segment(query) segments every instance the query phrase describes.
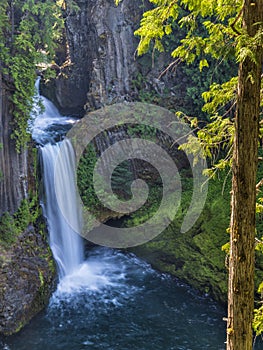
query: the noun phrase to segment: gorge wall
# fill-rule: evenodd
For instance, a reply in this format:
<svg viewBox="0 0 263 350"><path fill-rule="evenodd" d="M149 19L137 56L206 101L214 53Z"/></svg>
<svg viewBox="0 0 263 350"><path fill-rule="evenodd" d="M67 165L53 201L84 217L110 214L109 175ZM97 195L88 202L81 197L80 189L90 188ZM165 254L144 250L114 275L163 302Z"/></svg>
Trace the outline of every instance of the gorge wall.
<svg viewBox="0 0 263 350"><path fill-rule="evenodd" d="M105 104L115 102L123 98L131 99L132 93L131 83L135 76L138 72L137 63L134 59L137 41L133 34L142 13L140 7L142 3L140 0L122 2L120 6L116 7L113 0L88 0L90 1L76 0L79 10L65 9L66 22L66 38L68 59L66 68L62 67L62 70L56 81L55 96L58 104L61 110L69 111L73 110L77 111L98 108Z"/></svg>
<svg viewBox="0 0 263 350"><path fill-rule="evenodd" d="M186 93L184 88L178 90L178 84L185 84L187 80L179 69L177 76L169 73L160 80L159 75L170 61L170 53L147 54L142 57L137 57L136 50L139 40L133 33L138 28L142 14L149 6L149 2L141 0L128 1L124 0L119 6L115 6L114 0L76 0L79 10L73 10L69 7L65 9L65 25L66 23L64 46L60 51L65 53L58 59L57 76L55 82L51 82L48 86L42 86L43 92L55 103L62 113L82 114L108 104L124 101L142 100L150 96L157 99L160 104L180 106ZM61 62L63 57L65 61Z"/></svg>
<svg viewBox="0 0 263 350"><path fill-rule="evenodd" d="M150 4L141 0L130 1L123 0L117 8L112 0L76 0L79 10L71 9L69 5L65 10L66 33L64 50L65 62L58 62L57 73L57 79L46 86L42 86L42 91L52 100L63 113L68 114L72 113L82 115L106 105L124 101L139 101L158 104L174 110L186 110L191 113L195 104L196 85L203 85L203 79L197 67L197 73L184 69L177 69L175 74L171 72L159 78L160 74L171 60L169 51L159 54L150 53L140 58L136 57L136 48L139 40L133 34L138 27L142 14ZM180 235L177 221L157 239L141 247L133 249L135 253L142 256L160 270L169 272L185 280L199 289L213 295L217 300L225 301L226 293L226 281L225 254L221 251L221 247L228 239L225 229L228 224L228 196L220 196L221 191L220 184L217 189L213 188L210 200L216 200L212 210L208 205L205 212L192 230L184 235ZM109 214L100 208L100 217L109 218ZM96 143L111 144L110 140L100 141L97 137ZM113 133L119 134L119 130L111 130L110 138L114 138ZM213 223L214 214L221 217ZM222 208L221 214L217 215L218 208ZM137 222L137 218L133 217L130 221ZM136 174L144 172L137 169ZM147 169L147 178L151 177ZM180 37L179 31L175 36ZM186 196L190 195L187 191Z"/></svg>
<svg viewBox="0 0 263 350"><path fill-rule="evenodd" d="M16 150L15 143L11 136L13 130L12 125L12 116L13 106L11 100L12 91L13 87L10 81L4 80L1 72L0 77L0 217L4 212L8 212L12 214L17 210L20 204L21 200L27 197L30 175L28 164L28 154L27 150L22 150L19 154Z"/></svg>
<svg viewBox="0 0 263 350"><path fill-rule="evenodd" d="M30 209L37 213L38 209L35 171L36 159L36 154L33 143L17 152L15 141L12 137L14 125L12 95L14 88L12 80L0 71L0 334L10 334L16 332L46 305L52 288L52 282L55 276L55 269L50 250L48 246L46 234L40 219L31 217Z"/></svg>

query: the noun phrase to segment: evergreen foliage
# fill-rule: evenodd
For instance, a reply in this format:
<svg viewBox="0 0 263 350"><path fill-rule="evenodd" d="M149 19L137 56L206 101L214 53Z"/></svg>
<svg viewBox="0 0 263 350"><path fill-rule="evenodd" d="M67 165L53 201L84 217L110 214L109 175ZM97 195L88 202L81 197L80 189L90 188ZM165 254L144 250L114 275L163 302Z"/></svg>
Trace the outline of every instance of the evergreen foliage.
<svg viewBox="0 0 263 350"><path fill-rule="evenodd" d="M152 9L144 13L140 28L134 33L140 36L140 42L138 48L138 55L143 54L150 49L164 51L163 39L172 33L172 23L176 21L183 28L187 28L187 34L180 40L180 44L174 48L171 54L178 62L183 61L189 64L197 61L201 72L204 68L208 66L211 59L216 59L220 61L227 60L234 56L237 62L241 64L248 60L257 65L257 49L263 45L263 24L257 23L257 32L251 36L242 22L244 7L244 2L240 0L236 1L228 0L217 1L193 0L148 0L154 5ZM182 148L193 152L195 156L208 156L211 160L212 166L208 173L213 176L218 171L231 165L233 148L234 135L233 112L235 106L237 93L237 78L235 77L223 84L212 84L208 92L203 93L205 104L202 111L210 114L212 122L199 127L197 119L193 119L189 122L196 127L199 140L204 149L202 154L196 154L195 139L189 137L189 143ZM263 333L263 326L262 307L255 314L254 328L257 334ZM251 71L248 79L253 84L256 80ZM252 2L246 6L253 6L255 2ZM188 118L181 113L182 118Z"/></svg>
<svg viewBox="0 0 263 350"><path fill-rule="evenodd" d="M254 52L258 44L262 44L263 39L262 28L253 39L241 28L241 17L243 2L227 0L220 1L212 0L208 2L204 0L198 1L183 0L179 1L167 0L148 0L155 5L153 9L145 12L142 19L140 28L134 33L141 37L138 49L138 55L146 53L149 49L163 51L165 46L164 42L169 36L174 35L173 29L175 21L181 27L184 38L175 41L175 46L171 53L178 63L182 61L192 65L196 60L199 65L200 71L209 66L214 59L218 60L219 64L228 60L231 61L235 57L237 62L242 62L247 56L255 60ZM230 165L230 157L232 148L234 127L233 120L237 89L237 76L219 84L214 82L207 91L202 94L204 100L203 111L208 115L207 119L212 121L204 126L204 123L198 123L198 118L190 119L182 113L177 114L183 118L187 118L191 124L201 131L197 133L204 150L204 155L212 159L214 167L208 172L213 175L213 170L221 169ZM189 145L183 146L189 151L195 148L191 138ZM222 148L228 149L224 162L221 156Z"/></svg>

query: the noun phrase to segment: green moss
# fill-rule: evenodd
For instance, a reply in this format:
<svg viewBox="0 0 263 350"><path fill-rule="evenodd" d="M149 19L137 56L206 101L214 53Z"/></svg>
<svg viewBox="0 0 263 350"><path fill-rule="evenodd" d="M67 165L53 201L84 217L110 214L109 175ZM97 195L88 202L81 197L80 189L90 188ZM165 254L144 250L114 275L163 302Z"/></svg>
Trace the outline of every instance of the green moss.
<svg viewBox="0 0 263 350"><path fill-rule="evenodd" d="M15 242L18 235L22 232L27 228L29 224L35 224L40 215L40 208L38 202L38 198L36 194L31 200L27 199L22 200L18 209L14 215L12 215L6 212L0 217L0 244L7 248Z"/></svg>
<svg viewBox="0 0 263 350"><path fill-rule="evenodd" d="M225 254L222 250L222 246L228 242L229 236L226 231L229 225L230 201L230 181L225 184L225 178L210 181L207 202L198 220L192 229L185 233L179 231L192 198L193 188L192 180L182 170L181 174L182 188L182 201L175 218L168 228L153 240L131 250L143 257L159 270L170 273L184 280L195 287L214 296L218 300L225 301L227 288L227 270L225 266ZM94 195L93 182L93 168L97 158L95 148L88 148L79 163L78 174L78 184L81 196L85 204L96 212L106 211L98 205L98 198ZM136 226L148 220L159 208L162 189L158 182L158 178L151 178L149 186L149 197L144 206L131 215L128 219L124 219L122 225L126 227ZM116 178L119 172L129 185L130 180L127 164L116 172ZM159 215L170 217L170 213L164 212ZM133 134L139 130L128 130Z"/></svg>
<svg viewBox="0 0 263 350"><path fill-rule="evenodd" d="M41 270L39 270L39 275L40 285L41 289L44 285L44 279L43 274Z"/></svg>
<svg viewBox="0 0 263 350"><path fill-rule="evenodd" d="M4 247L8 247L11 244L15 242L18 232L15 222L14 218L10 214L6 212L0 218L0 245L1 243Z"/></svg>
<svg viewBox="0 0 263 350"><path fill-rule="evenodd" d="M24 326L24 323L22 321L18 323L16 328L12 333L8 334L5 335L10 335L14 333L18 333Z"/></svg>
<svg viewBox="0 0 263 350"><path fill-rule="evenodd" d="M99 202L94 190L93 183L93 170L97 160L97 158L94 146L91 144L89 144L83 153L78 165L77 174L77 183L78 187L82 200L84 204L89 210L99 207Z"/></svg>
<svg viewBox="0 0 263 350"><path fill-rule="evenodd" d="M24 199L25 200L22 200L19 207L17 211L14 215L15 223L17 227L17 229L21 232L25 230L28 225L31 221L31 217L30 206L28 200Z"/></svg>
<svg viewBox="0 0 263 350"><path fill-rule="evenodd" d="M228 191L222 194L222 181L217 182L215 181L210 181L208 197L206 205L197 222L192 229L185 233L180 233L180 228L191 194L191 187L188 183L188 189L183 192L182 205L173 223L163 232L153 240L139 247L133 248L132 251L145 258L156 268L160 270L171 274L187 282L205 293L208 293L218 300L225 302L227 289L227 270L225 266L225 254L221 248L229 239L228 235L226 231L229 221L229 208L230 196ZM131 217L129 225L133 222ZM134 223L138 220L135 216Z"/></svg>
<svg viewBox="0 0 263 350"><path fill-rule="evenodd" d="M56 267L55 262L52 255L52 252L49 246L47 244L46 250L48 251L44 253L39 256L46 261L48 263L49 271L51 271L52 275L55 276L56 274ZM40 272L41 274L41 271Z"/></svg>

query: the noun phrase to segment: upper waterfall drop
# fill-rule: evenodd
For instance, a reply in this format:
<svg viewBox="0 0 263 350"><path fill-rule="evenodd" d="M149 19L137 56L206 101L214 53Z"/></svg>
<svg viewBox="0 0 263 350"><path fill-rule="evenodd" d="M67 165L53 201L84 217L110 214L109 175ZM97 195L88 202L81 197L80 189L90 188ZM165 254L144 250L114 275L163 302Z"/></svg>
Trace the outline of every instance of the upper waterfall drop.
<svg viewBox="0 0 263 350"><path fill-rule="evenodd" d="M39 91L41 78L38 77L35 84L35 90L36 92L33 104L29 126L29 130L31 133L33 138L38 144L43 146L48 143L54 143L59 140L61 140L62 136L68 131L77 120L76 118L69 116L62 116L54 104L49 100L45 97L41 95Z"/></svg>
<svg viewBox="0 0 263 350"><path fill-rule="evenodd" d="M35 141L41 145L40 150L43 177L44 193L41 203L48 227L50 246L58 267L58 272L60 280L67 275L73 273L84 260L84 252L82 240L78 233L81 232L81 221L82 213L77 194L75 154L71 142L66 139L56 143L58 136L62 137L66 130L70 128L71 124L76 121L74 118L62 116L52 102L39 94L40 77L36 83L36 90L37 92L33 108L30 128ZM58 204L57 197L63 198L63 213ZM79 232L75 232L68 222L69 217L71 223L74 222L74 227ZM41 107L40 103L43 105L44 109Z"/></svg>

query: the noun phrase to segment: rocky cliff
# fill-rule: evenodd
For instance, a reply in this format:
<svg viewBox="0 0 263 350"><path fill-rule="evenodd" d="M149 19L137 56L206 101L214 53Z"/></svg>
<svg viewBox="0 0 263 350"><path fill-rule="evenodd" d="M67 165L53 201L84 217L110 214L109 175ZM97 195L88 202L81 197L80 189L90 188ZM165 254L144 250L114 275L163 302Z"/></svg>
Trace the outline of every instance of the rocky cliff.
<svg viewBox="0 0 263 350"><path fill-rule="evenodd" d="M17 153L15 142L12 138L13 120L13 106L11 99L14 88L11 81L4 79L0 71L0 333L10 334L17 331L44 307L50 292L55 273L53 261L43 229L32 225L33 220L30 216L29 204L33 197L37 201L35 170L36 159L33 145ZM37 203L33 205L37 207Z"/></svg>
<svg viewBox="0 0 263 350"><path fill-rule="evenodd" d="M134 31L138 25L142 12L141 6L142 2L141 0L122 2L120 6L116 7L113 0L76 0L79 10L73 10L69 7L65 9L66 38L65 42L67 47L65 50L67 57L66 64L62 65L56 81L55 92L55 101L61 110L67 112L79 113L91 109L98 108L103 105L114 102L121 99L132 99L132 81L138 73L138 62L134 60L137 41L133 34Z"/></svg>
<svg viewBox="0 0 263 350"><path fill-rule="evenodd" d="M5 248L0 245L0 334L8 335L19 331L34 316L46 306L52 290L54 286L55 268L51 253L46 240L44 233L40 234L40 230L30 226L18 236L15 243L10 248Z"/></svg>
<svg viewBox="0 0 263 350"><path fill-rule="evenodd" d="M142 0L123 0L119 6L115 6L114 0L76 0L79 10L73 10L69 7L65 9L65 21L66 25L64 47L59 50L65 54L59 55L57 71L57 79L46 87L42 87L44 94L56 103L62 113L81 114L85 112L99 108L104 105L123 101L150 100L157 100L160 105L178 106L182 105L186 90L182 88L178 89L178 83L183 87L187 80L179 70L177 75L169 74L159 79L159 75L170 61L170 53L150 53L140 58L135 54L139 39L132 34L138 28L143 12L149 7L149 3Z"/></svg>
<svg viewBox="0 0 263 350"><path fill-rule="evenodd" d="M15 140L11 139L12 129L12 107L11 96L13 87L11 83L12 82L4 81L0 73L0 216L5 212L14 213L17 209L22 199L27 197L30 174L28 171L28 155L26 150L23 150L18 154L15 147Z"/></svg>

